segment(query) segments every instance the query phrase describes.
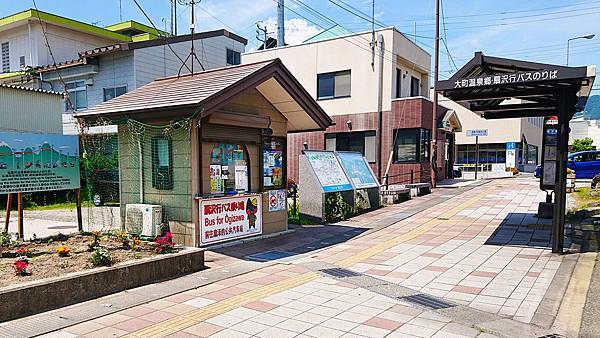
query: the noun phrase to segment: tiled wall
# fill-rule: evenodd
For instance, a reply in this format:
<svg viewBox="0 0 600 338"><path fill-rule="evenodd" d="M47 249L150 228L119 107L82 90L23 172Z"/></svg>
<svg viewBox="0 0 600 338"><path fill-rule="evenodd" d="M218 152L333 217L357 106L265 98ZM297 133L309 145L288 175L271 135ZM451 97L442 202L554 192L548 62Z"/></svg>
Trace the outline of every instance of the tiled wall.
<svg viewBox="0 0 600 338"><path fill-rule="evenodd" d="M383 167L385 171L390 154L393 141L393 130L400 128L422 128L431 129L432 121L432 102L426 99L419 97L392 101L392 111L383 111ZM308 149L316 149L321 150L325 149L325 132L308 132L308 133L288 134L288 177L298 182L298 156L302 153L304 141L308 144ZM378 126L376 112L341 115L331 116L336 124L327 129L326 133L337 132L349 132L347 121L351 121L352 131L371 130L377 130ZM411 163L391 164L389 172L389 176L405 173L402 178L410 180L410 170L414 170L414 182L426 181L428 177L421 177L421 172L427 172L424 176L428 176L428 172L431 168L430 163ZM443 154L443 142L438 142L438 154ZM377 164L373 163L370 165L377 176L378 171ZM446 110L440 107L437 114L442 115ZM438 136L440 140L446 139L444 134L443 138ZM439 173L443 176L443 170ZM437 164L441 165L439 159Z"/></svg>

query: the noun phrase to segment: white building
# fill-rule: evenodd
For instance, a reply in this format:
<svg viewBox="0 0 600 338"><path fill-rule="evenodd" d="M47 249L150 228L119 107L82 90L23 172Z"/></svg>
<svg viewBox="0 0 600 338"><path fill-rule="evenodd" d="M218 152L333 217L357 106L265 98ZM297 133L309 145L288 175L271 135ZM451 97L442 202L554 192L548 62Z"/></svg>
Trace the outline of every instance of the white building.
<svg viewBox="0 0 600 338"><path fill-rule="evenodd" d="M593 141L592 145L596 147L596 149L600 149L600 125L599 120L586 120L583 116L574 118L569 122L569 126L571 130L569 137L569 144L572 145L574 140L579 139L591 138Z"/></svg>
<svg viewBox="0 0 600 338"><path fill-rule="evenodd" d="M128 21L103 28L75 20L33 9L29 9L0 19L0 50L1 54L0 77L0 82L9 83L29 83L34 79L23 71L26 67L36 67L49 64L60 63L78 58L78 52L117 43L139 41L148 41L158 37L159 31L151 27L132 21ZM52 54L46 45L46 38L51 48Z"/></svg>

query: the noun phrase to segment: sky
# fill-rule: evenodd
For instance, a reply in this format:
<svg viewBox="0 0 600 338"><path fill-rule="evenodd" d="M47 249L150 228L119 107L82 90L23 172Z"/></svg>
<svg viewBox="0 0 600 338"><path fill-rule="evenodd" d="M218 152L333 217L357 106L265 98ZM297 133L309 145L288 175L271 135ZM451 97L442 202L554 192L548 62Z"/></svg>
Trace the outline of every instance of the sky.
<svg viewBox="0 0 600 338"><path fill-rule="evenodd" d="M475 51L482 51L489 55L565 65L568 39L590 34L597 34L593 40L579 39L571 41L569 65L600 64L600 0L504 0L500 1L480 0L442 0L442 36L440 60L440 79L447 78L470 59ZM372 25L364 19L371 17L373 0L285 0L286 12L286 42L294 44L336 24L355 32L369 30ZM276 0L202 0L196 6L197 31L224 28L243 36L249 40L247 50L255 50L260 43L256 38L256 22L260 21L275 38L276 27ZM395 27L417 41L420 46L433 54L435 13L435 0L375 0L375 17L378 24ZM82 21L103 26L119 22L119 0L35 0L39 9ZM170 0L138 0L158 28L169 27ZM0 5L0 17L33 7L32 0L1 0ZM148 24L147 20L132 0L121 0L123 20L132 19ZM180 34L189 31L190 6L178 5L178 25ZM597 83L595 93L600 94L600 85Z"/></svg>

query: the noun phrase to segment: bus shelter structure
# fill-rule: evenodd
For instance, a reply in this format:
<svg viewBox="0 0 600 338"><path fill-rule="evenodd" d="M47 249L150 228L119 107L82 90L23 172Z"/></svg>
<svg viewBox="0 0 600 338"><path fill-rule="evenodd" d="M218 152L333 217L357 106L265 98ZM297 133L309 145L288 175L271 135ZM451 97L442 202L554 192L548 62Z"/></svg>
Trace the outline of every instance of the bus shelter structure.
<svg viewBox="0 0 600 338"><path fill-rule="evenodd" d="M487 56L477 51L472 59L449 79L437 82L437 92L454 101L466 105L474 112L487 119L558 116L558 135L557 139L552 230L552 252L557 253L563 252L566 197L566 182L569 128L569 122L573 115L584 108L591 90L596 73L595 66L569 67Z"/></svg>

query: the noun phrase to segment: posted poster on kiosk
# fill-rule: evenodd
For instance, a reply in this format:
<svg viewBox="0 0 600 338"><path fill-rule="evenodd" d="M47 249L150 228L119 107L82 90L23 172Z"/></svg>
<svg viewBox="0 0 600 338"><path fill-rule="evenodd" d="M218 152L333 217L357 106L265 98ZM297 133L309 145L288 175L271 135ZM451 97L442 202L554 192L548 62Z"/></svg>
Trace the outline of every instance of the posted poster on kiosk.
<svg viewBox="0 0 600 338"><path fill-rule="evenodd" d="M243 238L262 234L262 200L261 195L245 195L243 196L229 197L201 200L199 204L200 222L200 240L202 245L212 244L230 240Z"/></svg>
<svg viewBox="0 0 600 338"><path fill-rule="evenodd" d="M80 188L79 149L79 143L78 136L66 136L59 134L47 134L0 132L0 194L23 192L35 192L76 189Z"/></svg>

